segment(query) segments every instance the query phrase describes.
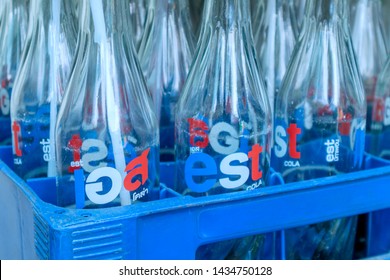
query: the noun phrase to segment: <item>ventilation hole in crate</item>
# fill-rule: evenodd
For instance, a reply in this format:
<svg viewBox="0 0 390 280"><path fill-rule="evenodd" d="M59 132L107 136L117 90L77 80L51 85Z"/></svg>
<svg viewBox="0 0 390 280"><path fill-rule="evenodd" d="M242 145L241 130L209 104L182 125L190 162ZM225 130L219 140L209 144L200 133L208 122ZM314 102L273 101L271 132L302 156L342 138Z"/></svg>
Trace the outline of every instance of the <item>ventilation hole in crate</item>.
<svg viewBox="0 0 390 280"><path fill-rule="evenodd" d="M85 213L81 215L81 217L86 218L92 217L91 216L91 214L89 213Z"/></svg>

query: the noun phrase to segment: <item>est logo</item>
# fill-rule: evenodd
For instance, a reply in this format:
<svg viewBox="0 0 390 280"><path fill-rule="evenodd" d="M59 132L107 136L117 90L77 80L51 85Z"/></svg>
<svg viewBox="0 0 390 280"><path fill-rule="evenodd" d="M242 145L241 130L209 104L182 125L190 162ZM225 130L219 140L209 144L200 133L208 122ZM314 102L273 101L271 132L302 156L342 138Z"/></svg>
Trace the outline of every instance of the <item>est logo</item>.
<svg viewBox="0 0 390 280"><path fill-rule="evenodd" d="M82 140L78 134L72 136L68 143L68 148L72 150L73 155L73 159L69 167L69 172L75 173L76 181L80 180L84 181L83 176L76 176L76 172L81 169L90 173L85 180L85 193L90 201L96 204L105 204L114 200L119 194L122 188L128 191L136 191L139 187L144 185L149 177L148 168L148 156L151 148L144 150L141 154L130 161L126 166L125 170L118 170L108 166L104 160L108 157L108 149L103 141L96 139L90 139ZM102 181L103 177L111 181L111 187L109 191L103 194L104 185ZM76 184L84 184L84 182L76 182Z"/></svg>
<svg viewBox="0 0 390 280"><path fill-rule="evenodd" d="M195 192L205 192L212 188L218 181L221 186L227 189L232 189L240 187L249 181L247 180L257 181L262 179L262 172L260 169L260 155L263 151L263 147L258 144L253 145L249 151L239 151L240 145L240 138L238 133L233 126L225 122L221 122L214 124L211 128L202 120L190 118L188 120L190 135L190 151L192 152L185 163L185 179L187 186ZM201 151L210 146L214 152L223 156L222 160L218 163L212 156ZM207 178L203 180L199 180L196 178ZM218 177L218 173L223 175ZM251 163L247 164L250 159Z"/></svg>

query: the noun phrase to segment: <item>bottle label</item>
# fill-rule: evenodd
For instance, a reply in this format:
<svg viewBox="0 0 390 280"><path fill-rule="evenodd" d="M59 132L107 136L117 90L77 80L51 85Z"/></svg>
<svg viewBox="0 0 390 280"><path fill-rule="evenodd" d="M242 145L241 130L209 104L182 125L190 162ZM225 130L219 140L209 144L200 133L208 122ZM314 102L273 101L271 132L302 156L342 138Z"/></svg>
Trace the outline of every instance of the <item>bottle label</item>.
<svg viewBox="0 0 390 280"><path fill-rule="evenodd" d="M340 145L340 140L338 139L327 139L324 144L326 147L326 160L328 163L335 162L339 161Z"/></svg>
<svg viewBox="0 0 390 280"><path fill-rule="evenodd" d="M127 151L126 155L126 165L124 170L116 170L113 155L111 148L106 145L104 141L96 139L82 139L79 134L74 134L68 142L68 149L73 152L68 168L68 173L74 173L75 177L76 194L76 204L84 206L84 193L89 201L95 204L106 204L111 202L117 198L123 188L131 193L131 199L133 202L146 198L150 192L148 180L150 179L149 166L149 157L151 152L151 148L147 148L137 156L134 147L128 140L123 150Z"/></svg>
<svg viewBox="0 0 390 280"><path fill-rule="evenodd" d="M302 130L295 123L289 125L286 130L285 126L277 125L275 129L275 139L274 152L277 158L288 158L283 162L283 166L288 167L296 167L300 166L301 153L297 150L297 143L298 135L300 135Z"/></svg>
<svg viewBox="0 0 390 280"><path fill-rule="evenodd" d="M342 172L346 172L359 170L361 165L364 148L365 120L352 119L352 115L346 112L339 120L326 124L322 123L323 128L318 123L310 130L306 130L304 124L290 123L286 126L283 119L275 120L275 144L273 148L273 155L272 164L275 170L281 173L287 182L303 180L332 175Z"/></svg>
<svg viewBox="0 0 390 280"><path fill-rule="evenodd" d="M48 165L51 156L50 145L50 140L49 136L50 132L49 115L50 117L49 106L44 105L37 110L31 109L24 119L14 119L11 124L13 153L15 168L15 172L24 179L43 177L47 177Z"/></svg>
<svg viewBox="0 0 390 280"><path fill-rule="evenodd" d="M205 120L193 118L188 118L189 136L189 155L185 162L184 171L186 185L194 192L200 193L209 191L214 186L219 185L225 189L235 189L245 186L246 189L251 190L260 187L263 183L263 174L260 167L261 161L260 157L264 149L259 142L249 147L248 143L250 132L250 125L245 123L241 125L243 128L240 133L230 124L222 121L209 126Z"/></svg>
<svg viewBox="0 0 390 280"><path fill-rule="evenodd" d="M19 140L21 137L21 127L18 122L13 122L12 126L13 136L13 144L14 164L17 165L22 165L23 163L23 154L21 146L21 142ZM44 138L39 141L41 153L39 153L42 157L41 159L45 162L49 162L51 157L50 150L50 139L48 138Z"/></svg>

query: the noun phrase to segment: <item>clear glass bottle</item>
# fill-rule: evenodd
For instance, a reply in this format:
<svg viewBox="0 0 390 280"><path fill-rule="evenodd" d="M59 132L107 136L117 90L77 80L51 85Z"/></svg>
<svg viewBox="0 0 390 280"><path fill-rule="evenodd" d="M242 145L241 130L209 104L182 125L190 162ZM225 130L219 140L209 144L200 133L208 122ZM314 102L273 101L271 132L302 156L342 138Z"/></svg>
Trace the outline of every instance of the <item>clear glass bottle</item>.
<svg viewBox="0 0 390 280"><path fill-rule="evenodd" d="M175 110L177 101L182 92L183 87L190 67L195 46L195 39L189 9L188 0L151 0L148 4L149 9L147 21L145 29L145 33L140 46L139 57L144 76L146 79L149 91L152 96L154 104L154 109L158 118L160 126L160 148L161 160L166 161L174 161L174 130Z"/></svg>
<svg viewBox="0 0 390 280"><path fill-rule="evenodd" d="M58 206L75 208L94 208L133 204L158 198L159 174L159 132L156 117L152 108L152 101L148 93L129 30L130 26L130 7L127 0L83 0L80 4L79 24L80 28L74 65L64 99L59 111L56 129L57 173L57 190Z"/></svg>
<svg viewBox="0 0 390 280"><path fill-rule="evenodd" d="M291 62L285 76L279 94L276 99L274 134L275 145L273 151L272 165L276 171L280 172L287 183L330 176L360 170L363 159L365 135L366 105L364 90L354 54L348 23L348 12L345 0L315 0L307 2L305 17L302 30L293 53ZM356 231L356 217L335 220L318 224L287 230L285 234L287 251L286 256L290 259L347 259L352 257L354 235Z"/></svg>
<svg viewBox="0 0 390 280"><path fill-rule="evenodd" d="M253 22L252 27L254 31L254 40L260 63L264 77L272 112L274 109L274 101L287 68L292 52L294 48L297 34L295 13L294 8L294 4L292 0L263 0L261 1L256 1L257 5L253 7L256 15L252 16Z"/></svg>
<svg viewBox="0 0 390 280"><path fill-rule="evenodd" d="M25 40L28 20L27 9L27 0L5 0L1 5L2 13L0 27L0 65L1 69L0 76L1 83L0 90L0 145L11 145L11 130L10 107L10 101L16 73L21 59L22 51Z"/></svg>
<svg viewBox="0 0 390 280"><path fill-rule="evenodd" d="M384 66L387 56L387 49L383 31L382 10L382 5L380 0L359 0L355 3L354 20L352 23L352 34L353 44L357 59L360 73L363 81L367 102L367 132L371 132L372 113L374 100L375 90L378 76Z"/></svg>
<svg viewBox="0 0 390 280"><path fill-rule="evenodd" d="M183 92L178 101L175 125L175 142L176 169L175 190L183 195L202 196L257 189L265 186L269 171L270 157L271 111L265 88L256 63L249 10L249 1L223 0L205 1L202 26L198 45ZM221 259L226 258L241 258L248 252L233 252L236 241L228 241L203 247L197 253L197 258ZM243 248L252 248L251 252L255 254L253 236L237 241L248 246L237 246Z"/></svg>
<svg viewBox="0 0 390 280"><path fill-rule="evenodd" d="M29 26L21 60L15 80L11 102L12 139L15 170L18 175L25 179L37 177L55 176L55 164L54 143L53 139L57 110L63 96L70 72L73 55L76 43L76 28L74 18L74 2L65 0L36 0L30 1L29 14Z"/></svg>

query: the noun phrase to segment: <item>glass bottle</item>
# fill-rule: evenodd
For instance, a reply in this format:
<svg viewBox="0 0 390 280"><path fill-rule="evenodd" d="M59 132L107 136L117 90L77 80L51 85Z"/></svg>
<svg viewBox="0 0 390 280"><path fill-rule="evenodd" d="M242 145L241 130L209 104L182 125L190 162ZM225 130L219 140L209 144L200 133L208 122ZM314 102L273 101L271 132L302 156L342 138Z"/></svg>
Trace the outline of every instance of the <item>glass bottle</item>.
<svg viewBox="0 0 390 280"><path fill-rule="evenodd" d="M295 13L294 8L294 4L292 0L263 0L261 1L256 1L255 12L257 9L256 15L252 16L253 22L252 26L254 31L254 40L260 63L263 71L264 77L272 112L273 112L275 96L279 90L280 85L286 71L291 54L295 45L295 39L297 34Z"/></svg>
<svg viewBox="0 0 390 280"><path fill-rule="evenodd" d="M139 53L139 57L144 76L146 79L149 91L152 96L154 104L154 109L158 118L160 126L160 148L161 160L166 161L174 161L174 120L176 104L178 99L181 94L192 60L195 39L189 9L188 0L151 0L148 4L149 9L145 32L141 45Z"/></svg>
<svg viewBox="0 0 390 280"><path fill-rule="evenodd" d="M381 0L358 0L355 5L354 18L352 25L352 38L360 73L362 78L366 96L367 104L367 132L371 132L372 113L374 100L375 89L379 73L383 69L387 56L387 51L385 39L383 32L382 9Z"/></svg>
<svg viewBox="0 0 390 280"><path fill-rule="evenodd" d="M148 93L129 30L130 26L130 7L127 0L83 0L80 4L79 24L80 28L74 65L64 99L59 111L56 130L57 172L57 197L59 206L74 208L96 208L120 205L127 205L154 199L158 197L159 176L159 144L157 119L152 108L152 101Z"/></svg>
<svg viewBox="0 0 390 280"><path fill-rule="evenodd" d="M265 88L256 63L249 10L249 1L223 0L205 1L200 38L191 68L181 96L178 102L175 123L175 143L176 169L175 190L183 195L202 196L257 189L265 186L269 170L270 159L271 111ZM227 241L202 247L197 254L197 258L242 258L245 252L232 252L236 241ZM256 237L249 237L237 241L243 244L256 244ZM241 248L248 248L248 246L237 246Z"/></svg>
<svg viewBox="0 0 390 280"><path fill-rule="evenodd" d="M305 17L302 30L293 53L291 62L285 76L279 94L276 99L273 157L271 162L275 170L281 173L287 183L357 171L361 168L364 150L366 109L364 91L354 54L348 24L348 14L346 0L315 0L307 2ZM352 257L354 235L356 231L356 217L340 219L308 226L287 230L285 234L288 259L347 259Z"/></svg>
<svg viewBox="0 0 390 280"><path fill-rule="evenodd" d="M62 0L35 0L30 2L29 15L29 26L20 64L15 80L11 102L11 119L12 139L15 170L18 175L25 179L37 177L55 176L55 159L53 138L58 106L62 99L69 75L76 42L76 28L74 18L74 2Z"/></svg>
<svg viewBox="0 0 390 280"><path fill-rule="evenodd" d="M10 108L10 99L17 69L20 63L22 50L26 36L28 18L27 11L27 0L6 0L1 4L2 13L0 27L0 65L1 69L0 76L1 83L0 90L0 145L11 145L11 131Z"/></svg>

